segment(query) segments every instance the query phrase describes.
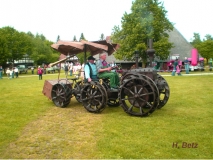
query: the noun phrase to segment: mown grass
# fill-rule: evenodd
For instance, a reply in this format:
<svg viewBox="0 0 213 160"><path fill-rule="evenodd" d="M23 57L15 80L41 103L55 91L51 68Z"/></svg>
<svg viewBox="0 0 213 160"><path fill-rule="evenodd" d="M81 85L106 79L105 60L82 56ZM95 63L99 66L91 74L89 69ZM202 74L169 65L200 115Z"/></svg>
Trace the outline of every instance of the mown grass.
<svg viewBox="0 0 213 160"><path fill-rule="evenodd" d="M70 104L67 108L58 108L41 93L45 79L57 79L57 75L44 75L42 81L38 80L38 76L27 77L9 80L5 78L0 81L0 89L2 93L0 97L1 110L0 111L0 158L42 159L46 158L50 159L57 158L116 158L134 159L143 158L170 158L174 159L181 158L213 158L213 144L212 140L213 120L213 113L212 109L213 99L212 87L213 81L213 75L165 77L170 87L170 98L167 104L161 109L156 111L148 117L144 118L130 116L124 112L121 107L108 107L100 114L94 114L87 112L73 97ZM182 148L183 141L189 144L196 143L198 148ZM178 143L178 148L174 147L176 143ZM62 78L65 75L61 74Z"/></svg>

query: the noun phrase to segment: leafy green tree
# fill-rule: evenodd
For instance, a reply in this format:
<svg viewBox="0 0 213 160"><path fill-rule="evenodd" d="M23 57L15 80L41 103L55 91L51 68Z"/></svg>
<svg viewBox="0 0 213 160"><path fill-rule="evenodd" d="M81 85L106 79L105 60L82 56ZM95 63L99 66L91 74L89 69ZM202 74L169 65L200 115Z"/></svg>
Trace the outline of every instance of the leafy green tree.
<svg viewBox="0 0 213 160"><path fill-rule="evenodd" d="M46 40L45 36L41 34L42 35L37 34L34 39L33 42L34 46L34 50L32 56L31 54L31 58L35 61L35 63L39 64L46 63L44 64L52 62L52 57L53 51L50 46L51 46L52 42L51 42L47 40Z"/></svg>
<svg viewBox="0 0 213 160"><path fill-rule="evenodd" d="M11 62L14 62L14 60L18 60L23 58L27 53L27 51L31 50L32 48L32 44L30 40L30 38L27 34L23 32L19 32L13 28L8 26L6 27L1 28L1 42L5 44L1 44L3 48L1 51L1 56L3 57L2 61L5 62L6 59Z"/></svg>
<svg viewBox="0 0 213 160"><path fill-rule="evenodd" d="M209 39L206 40L202 42L198 45L196 45L196 47L198 51L201 56L207 59L207 63L208 63L208 59L211 58L213 58L213 40Z"/></svg>
<svg viewBox="0 0 213 160"><path fill-rule="evenodd" d="M197 48L198 51L201 56L207 59L207 63L208 63L208 59L211 58L213 58L213 37L209 34L207 34L203 40L203 41L201 40L200 35L199 33L194 33L193 40L191 43L193 46L193 47Z"/></svg>
<svg viewBox="0 0 213 160"><path fill-rule="evenodd" d="M14 62L14 60L18 60L24 58L25 55L27 55L32 59L33 59L35 64L39 64L53 62L58 60L59 54L59 53L52 49L51 46L52 42L46 39L44 35L39 35L38 33L35 37L31 32L23 33L25 32L19 32L13 28L8 26L6 27L0 28L0 64L4 66L5 65L7 61L12 62Z"/></svg>
<svg viewBox="0 0 213 160"><path fill-rule="evenodd" d="M102 33L100 37L100 40L105 40L105 37L103 33Z"/></svg>
<svg viewBox="0 0 213 160"><path fill-rule="evenodd" d="M34 38L36 37L29 31L28 30L27 34L29 37Z"/></svg>
<svg viewBox="0 0 213 160"><path fill-rule="evenodd" d="M202 44L202 41L200 37L200 34L198 33L194 33L193 37L193 41L189 43L191 43L195 48L197 48L197 44L198 46L201 42Z"/></svg>
<svg viewBox="0 0 213 160"><path fill-rule="evenodd" d="M78 58L80 63L83 64L85 60L84 57L85 57L85 53L83 52L75 56L79 57ZM86 38L85 38L83 33L82 32L79 40L79 41L84 40L86 40ZM86 57L90 54L86 53Z"/></svg>
<svg viewBox="0 0 213 160"><path fill-rule="evenodd" d="M83 52L76 55L77 56L80 63L83 64L85 61L84 56L85 58L85 53ZM91 54L89 52L86 52L86 57L87 57Z"/></svg>
<svg viewBox="0 0 213 160"><path fill-rule="evenodd" d="M31 59L33 59L35 64L40 64L40 65L44 63L46 64L48 63L57 61L59 57L59 53L53 49L52 50L51 45L54 43L48 40L47 40L45 36L41 34L42 35L36 34L35 37L32 33L28 32L27 34L31 37L31 39L33 46L31 51L30 49L27 53Z"/></svg>
<svg viewBox="0 0 213 160"><path fill-rule="evenodd" d="M0 65L2 65L6 64L8 58L10 54L9 53L9 49L7 43L7 39L3 30L4 29L0 29L0 58L1 56L0 61Z"/></svg>
<svg viewBox="0 0 213 160"><path fill-rule="evenodd" d="M121 29L119 26L115 26L113 29L112 39L114 43L119 43L120 47L117 51L115 55L116 58L121 59L131 60L133 57L133 53L137 50L142 61L144 66L146 63L148 58L146 52L148 48L147 41L149 38L154 39L154 43L153 45L155 50L155 54L162 59L167 58L169 54L169 50L173 47L173 44L169 42L168 38L169 36L167 32L173 30L173 26L171 22L165 17L167 12L164 8L161 2L158 2L158 0L136 0L132 3L131 12L130 14L124 13L121 23L122 23Z"/></svg>
<svg viewBox="0 0 213 160"><path fill-rule="evenodd" d="M213 40L213 38L210 34L206 34L208 35L205 35L205 39L208 40Z"/></svg>

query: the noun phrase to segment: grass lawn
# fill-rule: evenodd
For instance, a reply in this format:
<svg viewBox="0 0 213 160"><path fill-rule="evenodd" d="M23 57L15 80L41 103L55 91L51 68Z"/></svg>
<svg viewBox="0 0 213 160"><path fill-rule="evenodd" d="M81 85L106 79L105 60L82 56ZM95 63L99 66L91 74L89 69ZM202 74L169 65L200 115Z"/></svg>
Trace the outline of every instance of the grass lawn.
<svg viewBox="0 0 213 160"><path fill-rule="evenodd" d="M22 74L19 78L10 80L4 77L0 82L0 89L1 93L0 100L0 159L52 159L56 158L69 159L73 158L77 159L83 158L87 159L92 158L107 158L144 159L152 158L157 159L161 158L168 159L202 159L213 158L213 138L212 134L213 128L213 111L212 107L213 101L213 75L184 76L177 76L173 77L169 76L164 77L167 81L170 87L170 98L167 104L161 109L157 110L148 117L143 118L131 116L125 113L121 107L108 107L100 114L93 114L86 111L73 97L70 104L67 108L58 108L46 97L42 95L44 80L49 79L57 79L57 74L49 74L43 76L43 80L38 80L38 75L30 76ZM62 73L60 78L64 78L64 73Z"/></svg>

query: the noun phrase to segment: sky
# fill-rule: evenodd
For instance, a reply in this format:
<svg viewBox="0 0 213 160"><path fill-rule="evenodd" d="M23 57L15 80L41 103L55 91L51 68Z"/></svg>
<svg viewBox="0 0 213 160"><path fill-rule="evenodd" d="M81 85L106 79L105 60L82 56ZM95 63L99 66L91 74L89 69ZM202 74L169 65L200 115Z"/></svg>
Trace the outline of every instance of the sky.
<svg viewBox="0 0 213 160"><path fill-rule="evenodd" d="M102 33L103 33L105 37L110 35L114 26L117 25L121 26L121 19L125 12L129 13L131 12L132 0L0 0L0 28L7 26L9 26L19 31L27 32L29 31L34 34L42 34L50 41L56 42L58 36L59 34L61 40L68 40L72 41L74 36L79 40L81 33L83 33L86 39L90 41L99 40ZM182 34L187 41L192 41L194 33L199 33L202 40L207 33L213 36L213 20L212 13L213 0L158 0L164 2L164 7L167 11L167 18L173 23L175 28Z"/></svg>

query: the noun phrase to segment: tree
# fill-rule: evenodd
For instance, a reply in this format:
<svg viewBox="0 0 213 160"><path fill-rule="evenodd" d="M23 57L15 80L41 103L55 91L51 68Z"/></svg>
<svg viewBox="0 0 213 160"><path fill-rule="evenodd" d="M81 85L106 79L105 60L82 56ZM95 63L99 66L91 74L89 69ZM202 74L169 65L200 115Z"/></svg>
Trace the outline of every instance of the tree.
<svg viewBox="0 0 213 160"><path fill-rule="evenodd" d="M84 60L85 53L83 52L76 55L78 57L78 61L82 64L83 64L85 59ZM86 57L87 57L91 54L89 52L86 52Z"/></svg>
<svg viewBox="0 0 213 160"><path fill-rule="evenodd" d="M208 63L208 59L211 58L213 58L213 40L209 39L206 40L202 42L198 45L196 45L196 47L198 51L201 56L207 59L207 63Z"/></svg>
<svg viewBox="0 0 213 160"><path fill-rule="evenodd" d="M105 40L105 37L103 33L102 33L100 37L100 40Z"/></svg>
<svg viewBox="0 0 213 160"><path fill-rule="evenodd" d="M1 56L0 61L0 65L5 64L6 64L7 60L9 56L9 49L7 43L7 39L3 30L4 29L0 29L0 58Z"/></svg>
<svg viewBox="0 0 213 160"><path fill-rule="evenodd" d="M195 48L197 48L197 44L198 46L201 42L202 43L200 36L200 34L198 33L194 33L193 37L193 41L189 43L191 43Z"/></svg>
<svg viewBox="0 0 213 160"><path fill-rule="evenodd" d="M77 41L76 36L74 36L73 39L73 41Z"/></svg>
<svg viewBox="0 0 213 160"><path fill-rule="evenodd" d="M169 42L168 38L169 36L167 32L173 30L173 26L171 22L165 17L167 12L164 8L161 2L158 2L158 0L135 0L132 4L131 11L133 12L129 14L124 13L121 23L122 23L122 30L119 26L115 26L113 29L112 39L114 43L120 43L120 48L116 51L115 57L119 59L125 59L130 60L133 58L133 54L136 49L139 53L139 56L143 62L143 65L145 65L147 61L147 57L146 50L148 49L147 40L150 39L154 39L154 44L155 54L162 59L167 58L169 54L169 50L173 47L173 44Z"/></svg>
<svg viewBox="0 0 213 160"><path fill-rule="evenodd" d="M52 43L53 45L53 42L46 40L45 36L41 34L42 35L36 34L36 35L33 41L34 48L33 53L30 57L33 59L36 64L41 64L45 63L45 64L56 61L57 60L55 55L59 53L53 52L53 49L50 47ZM58 56L59 58L59 55Z"/></svg>
<svg viewBox="0 0 213 160"><path fill-rule="evenodd" d="M205 35L205 39L208 40L213 40L213 38L210 34L206 34L208 35Z"/></svg>
<svg viewBox="0 0 213 160"><path fill-rule="evenodd" d="M31 32L23 33L25 32L19 32L13 28L11 27L2 27L4 28L0 28L0 64L4 66L6 65L6 62L14 62L14 60L18 60L24 58L26 54L27 55L32 59L34 60L34 63L41 64L44 62L47 63L57 61L60 54L51 48L51 44L53 44L53 42L47 40L43 34L39 35L37 33L35 37Z"/></svg>
<svg viewBox="0 0 213 160"><path fill-rule="evenodd" d="M86 40L83 33L82 32L79 40L79 42L82 40Z"/></svg>
<svg viewBox="0 0 213 160"><path fill-rule="evenodd" d="M1 30L0 35L1 39L1 43L0 41L2 47L1 52L2 62L5 63L6 60L12 62L13 64L14 60L22 59L27 52L28 51L32 49L32 43L31 43L29 35L23 32L19 32L13 28L8 26L0 29Z"/></svg>
<svg viewBox="0 0 213 160"><path fill-rule="evenodd" d="M207 63L208 63L208 59L211 58L213 58L213 37L209 34L207 34L203 40L203 42L201 39L199 33L194 33L193 40L191 43L193 46L194 47L197 49L199 54L203 57L207 59Z"/></svg>
<svg viewBox="0 0 213 160"><path fill-rule="evenodd" d="M58 35L56 43L57 42L60 40L60 36Z"/></svg>

